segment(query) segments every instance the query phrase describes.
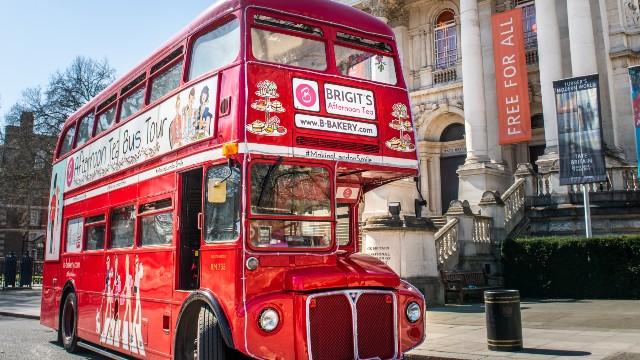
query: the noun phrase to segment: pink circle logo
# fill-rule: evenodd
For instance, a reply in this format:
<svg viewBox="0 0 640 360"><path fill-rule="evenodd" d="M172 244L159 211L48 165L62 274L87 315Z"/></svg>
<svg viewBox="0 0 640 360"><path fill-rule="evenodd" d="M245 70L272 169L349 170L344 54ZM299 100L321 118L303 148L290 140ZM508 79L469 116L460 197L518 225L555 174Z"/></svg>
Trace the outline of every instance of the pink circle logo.
<svg viewBox="0 0 640 360"><path fill-rule="evenodd" d="M297 101L302 105L306 107L311 107L315 106L318 98L317 94L314 88L308 84L301 84L297 86L295 93Z"/></svg>
<svg viewBox="0 0 640 360"><path fill-rule="evenodd" d="M346 188L343 192L343 197L347 199L351 198L352 194L352 189L350 188Z"/></svg>
<svg viewBox="0 0 640 360"><path fill-rule="evenodd" d="M74 174L74 168L75 162L73 157L69 158L69 159L66 171L66 183L67 187L71 186L73 180Z"/></svg>

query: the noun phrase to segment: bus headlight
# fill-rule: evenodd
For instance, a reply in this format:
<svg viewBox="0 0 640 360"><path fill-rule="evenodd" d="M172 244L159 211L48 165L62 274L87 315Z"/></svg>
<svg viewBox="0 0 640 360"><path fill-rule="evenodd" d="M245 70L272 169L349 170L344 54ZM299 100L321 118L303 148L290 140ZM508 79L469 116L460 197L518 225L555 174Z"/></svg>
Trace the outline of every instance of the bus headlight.
<svg viewBox="0 0 640 360"><path fill-rule="evenodd" d="M418 321L421 317L421 308L419 304L415 302L411 302L407 305L406 310L406 315L409 322L414 323Z"/></svg>
<svg viewBox="0 0 640 360"><path fill-rule="evenodd" d="M270 332L276 329L279 323L279 317L278 313L275 309L271 308L265 308L261 313L259 319L259 324L260 328L266 332Z"/></svg>

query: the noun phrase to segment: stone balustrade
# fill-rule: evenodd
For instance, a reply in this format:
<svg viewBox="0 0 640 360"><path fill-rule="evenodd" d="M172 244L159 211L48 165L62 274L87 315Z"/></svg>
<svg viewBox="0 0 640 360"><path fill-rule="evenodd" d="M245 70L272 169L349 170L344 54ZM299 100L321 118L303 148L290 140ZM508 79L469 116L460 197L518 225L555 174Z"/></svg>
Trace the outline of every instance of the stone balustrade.
<svg viewBox="0 0 640 360"><path fill-rule="evenodd" d="M492 218L484 216L473 216L473 224L472 241L478 243L492 243L492 233L491 235L492 227Z"/></svg>
<svg viewBox="0 0 640 360"><path fill-rule="evenodd" d="M457 252L458 248L458 219L452 218L440 229L434 235L437 256L439 265L444 265L448 258Z"/></svg>

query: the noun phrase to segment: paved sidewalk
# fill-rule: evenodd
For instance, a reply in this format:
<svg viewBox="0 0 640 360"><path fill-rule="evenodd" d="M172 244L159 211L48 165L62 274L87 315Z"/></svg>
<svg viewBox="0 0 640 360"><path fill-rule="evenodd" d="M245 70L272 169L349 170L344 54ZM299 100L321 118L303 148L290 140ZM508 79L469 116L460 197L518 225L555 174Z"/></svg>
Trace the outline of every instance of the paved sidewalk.
<svg viewBox="0 0 640 360"><path fill-rule="evenodd" d="M543 300L541 301L523 301L521 305L524 351L511 353L491 351L487 350L484 306L480 304L429 308L427 312L427 341L409 353L407 359L573 359L640 360L640 300ZM16 316L39 319L41 289L35 289L0 290L0 315Z"/></svg>
<svg viewBox="0 0 640 360"><path fill-rule="evenodd" d="M39 287L30 289L26 288L22 289L13 289L11 288L3 290L0 289L0 315L13 316L34 319L39 319L40 315L40 302L42 289Z"/></svg>
<svg viewBox="0 0 640 360"><path fill-rule="evenodd" d="M523 301L521 305L524 351L511 353L491 351L487 350L484 306L480 304L458 306L454 305L427 309L427 340L419 347L410 352L409 359L434 359L439 358L454 359L613 359L640 360L640 301L614 300L545 300L541 301Z"/></svg>

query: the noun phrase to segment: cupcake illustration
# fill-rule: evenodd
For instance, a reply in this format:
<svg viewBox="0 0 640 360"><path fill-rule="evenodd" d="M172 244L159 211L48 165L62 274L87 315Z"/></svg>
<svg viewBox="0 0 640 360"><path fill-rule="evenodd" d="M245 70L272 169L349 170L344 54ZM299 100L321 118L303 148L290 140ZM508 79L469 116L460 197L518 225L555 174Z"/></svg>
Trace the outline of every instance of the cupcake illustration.
<svg viewBox="0 0 640 360"><path fill-rule="evenodd" d="M256 135L269 136L281 136L287 133L286 127L282 126L279 118L276 114L286 112L280 101L274 99L278 98L277 85L272 81L268 80L264 80L257 83L258 90L254 93L260 98L252 102L251 107L255 110L266 113L264 120L256 119L250 124L246 125L246 130Z"/></svg>

